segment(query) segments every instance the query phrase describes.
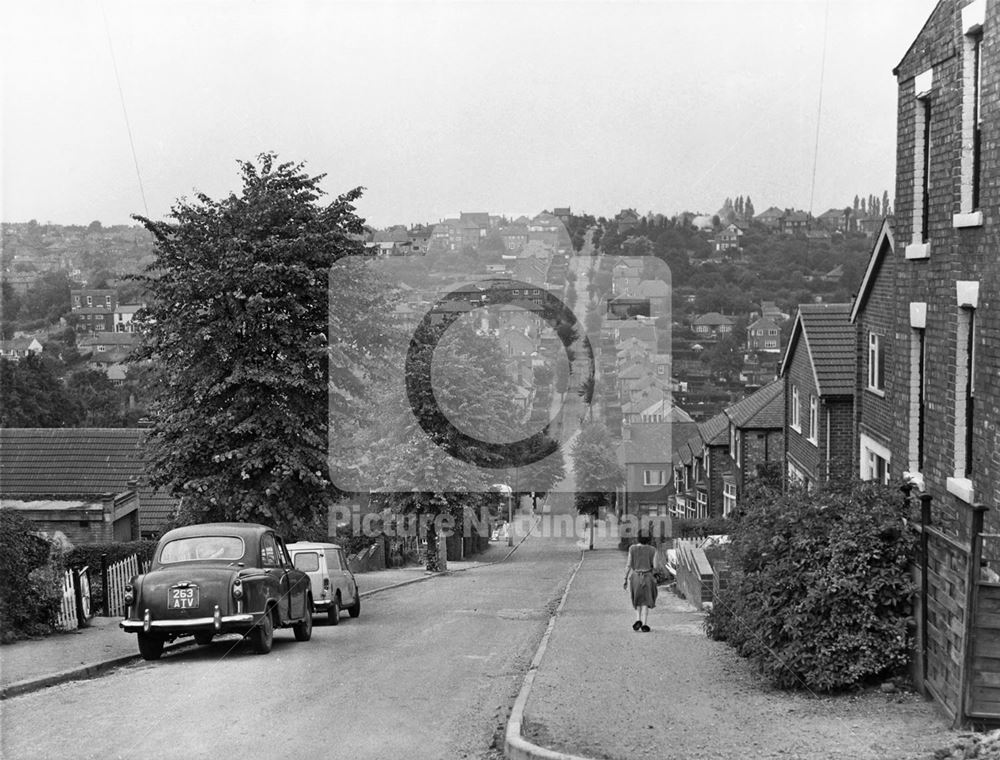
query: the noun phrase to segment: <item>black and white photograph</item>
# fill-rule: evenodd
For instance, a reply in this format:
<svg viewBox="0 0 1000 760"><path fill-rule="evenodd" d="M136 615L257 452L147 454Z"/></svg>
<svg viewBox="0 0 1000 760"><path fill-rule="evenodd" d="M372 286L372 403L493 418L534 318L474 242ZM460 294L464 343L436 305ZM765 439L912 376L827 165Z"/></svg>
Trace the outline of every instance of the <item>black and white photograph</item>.
<svg viewBox="0 0 1000 760"><path fill-rule="evenodd" d="M0 7L0 754L6 760L342 757L346 760L1000 760L1000 0L147 0L11 0Z"/></svg>

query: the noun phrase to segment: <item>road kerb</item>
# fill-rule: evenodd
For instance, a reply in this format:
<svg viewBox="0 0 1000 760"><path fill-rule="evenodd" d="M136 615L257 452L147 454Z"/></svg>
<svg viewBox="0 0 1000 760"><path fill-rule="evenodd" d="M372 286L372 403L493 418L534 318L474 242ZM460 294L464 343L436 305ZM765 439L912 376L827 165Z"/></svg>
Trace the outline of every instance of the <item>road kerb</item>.
<svg viewBox="0 0 1000 760"><path fill-rule="evenodd" d="M592 760L585 757L557 751L536 745L523 737L521 731L523 722L524 712L538 668L543 657L556 621L565 604L573 582L584 560L585 553L581 551L581 557L573 571L557 607L550 617L549 622L530 665L519 693L513 707L506 727L504 748L505 756L511 760Z"/></svg>
<svg viewBox="0 0 1000 760"><path fill-rule="evenodd" d="M119 656L91 664L69 669L37 678L16 682L0 688L0 700L11 698L53 686L77 680L84 680L97 677L115 668L138 661L142 656L138 653ZM196 642L192 639L181 641L168 645L164 648L164 654L173 651L193 645Z"/></svg>

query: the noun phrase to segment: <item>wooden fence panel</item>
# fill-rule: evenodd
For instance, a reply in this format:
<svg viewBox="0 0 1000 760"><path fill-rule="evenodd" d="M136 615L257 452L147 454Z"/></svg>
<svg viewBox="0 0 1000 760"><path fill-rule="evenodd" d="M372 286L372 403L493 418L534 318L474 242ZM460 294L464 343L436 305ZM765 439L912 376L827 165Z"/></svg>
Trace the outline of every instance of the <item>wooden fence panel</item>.
<svg viewBox="0 0 1000 760"><path fill-rule="evenodd" d="M933 530L928 530L927 563L927 587L924 593L926 608L926 628L924 635L926 654L925 682L937 699L953 717L961 711L964 616L967 597L965 585L970 552L967 548Z"/></svg>
<svg viewBox="0 0 1000 760"><path fill-rule="evenodd" d="M969 675L970 698L968 708L969 717L1000 721L1000 613L1000 584L980 581L977 586L971 638L972 664Z"/></svg>
<svg viewBox="0 0 1000 760"><path fill-rule="evenodd" d="M107 600L107 615L112 616L124 616L128 610L124 599L125 587L133 577L140 573L140 565L137 554L131 556L108 566L108 581L104 593Z"/></svg>
<svg viewBox="0 0 1000 760"><path fill-rule="evenodd" d="M68 570L63 574L62 585L62 594L56 624L59 629L66 630L73 630L79 627L79 623L77 613L76 596L73 578L73 571Z"/></svg>

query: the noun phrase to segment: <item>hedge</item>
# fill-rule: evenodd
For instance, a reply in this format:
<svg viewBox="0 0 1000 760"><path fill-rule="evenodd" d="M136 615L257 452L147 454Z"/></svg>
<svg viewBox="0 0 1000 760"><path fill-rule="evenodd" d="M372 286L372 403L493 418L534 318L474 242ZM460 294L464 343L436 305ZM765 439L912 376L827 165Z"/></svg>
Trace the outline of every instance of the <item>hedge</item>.
<svg viewBox="0 0 1000 760"><path fill-rule="evenodd" d="M62 558L56 544L36 535L34 525L15 509L3 508L0 512L0 642L5 643L29 636L44 635L53 632L61 601Z"/></svg>
<svg viewBox="0 0 1000 760"><path fill-rule="evenodd" d="M711 638L728 642L779 687L832 691L901 672L908 662L911 643L911 598L914 590L909 571L918 543L910 508L897 489L870 483L837 483L815 493L793 490L784 494L763 488L749 494L740 516L733 520L729 546L730 580L714 601L704 627Z"/></svg>

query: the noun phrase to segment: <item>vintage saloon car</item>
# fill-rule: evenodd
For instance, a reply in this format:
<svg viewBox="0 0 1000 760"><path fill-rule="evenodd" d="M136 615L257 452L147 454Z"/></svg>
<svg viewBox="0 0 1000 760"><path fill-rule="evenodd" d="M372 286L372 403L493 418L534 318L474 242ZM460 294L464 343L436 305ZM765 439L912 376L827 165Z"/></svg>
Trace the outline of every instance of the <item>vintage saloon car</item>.
<svg viewBox="0 0 1000 760"><path fill-rule="evenodd" d="M137 633L139 653L147 660L159 659L166 641L191 634L199 644L208 644L216 634L236 632L247 636L255 652L265 654L271 650L275 627L292 627L297 641L309 641L312 631L312 599L309 576L294 567L282 539L271 529L261 525L240 523L214 523L183 527L169 531L159 540L148 572L134 577L126 590L127 616L120 624L125 631Z"/></svg>

